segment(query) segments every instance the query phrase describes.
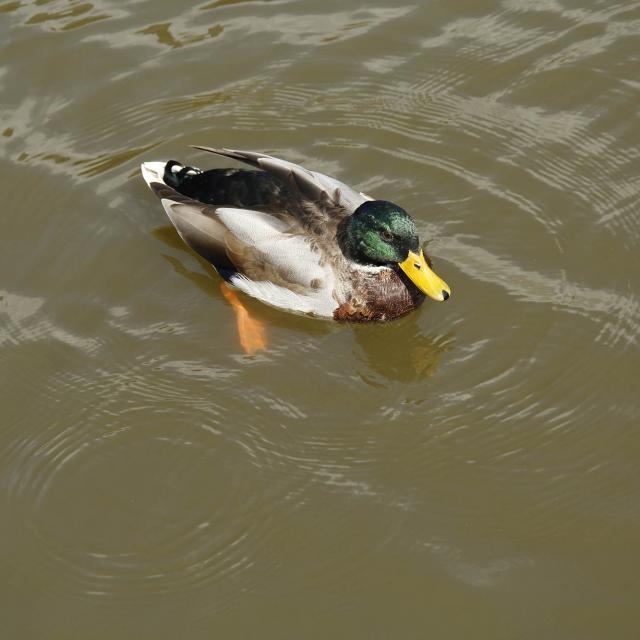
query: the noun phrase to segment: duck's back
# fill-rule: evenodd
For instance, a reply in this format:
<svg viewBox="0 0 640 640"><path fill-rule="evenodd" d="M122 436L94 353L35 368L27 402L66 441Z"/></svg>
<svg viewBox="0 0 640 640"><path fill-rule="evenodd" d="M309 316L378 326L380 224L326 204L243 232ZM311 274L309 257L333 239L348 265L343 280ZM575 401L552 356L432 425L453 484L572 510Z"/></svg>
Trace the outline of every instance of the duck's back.
<svg viewBox="0 0 640 640"><path fill-rule="evenodd" d="M203 203L219 206L228 206L246 209L253 209L276 214L285 213L297 213L300 208L300 199L281 179L264 171L233 168L217 169L202 171L190 167L186 167L175 161L168 161L165 168L164 182L180 193Z"/></svg>

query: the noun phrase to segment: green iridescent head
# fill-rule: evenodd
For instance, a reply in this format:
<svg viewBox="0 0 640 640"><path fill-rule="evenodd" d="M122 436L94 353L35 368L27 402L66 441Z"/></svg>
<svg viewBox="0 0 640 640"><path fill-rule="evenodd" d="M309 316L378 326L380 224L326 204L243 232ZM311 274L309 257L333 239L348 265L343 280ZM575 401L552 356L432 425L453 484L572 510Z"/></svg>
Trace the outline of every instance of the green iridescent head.
<svg viewBox="0 0 640 640"><path fill-rule="evenodd" d="M393 203L381 200L372 200L364 203L347 219L342 238L346 255L351 259L361 264L390 266L401 262L406 259L409 251L419 252L419 239L414 221L405 210Z"/></svg>
<svg viewBox="0 0 640 640"><path fill-rule="evenodd" d="M365 201L342 225L339 235L341 247L348 258L362 265L385 266L404 273L418 289L433 299L441 301L449 299L450 289L444 281L434 273L428 260L420 249L417 231L414 221L404 209L391 202L379 200Z"/></svg>

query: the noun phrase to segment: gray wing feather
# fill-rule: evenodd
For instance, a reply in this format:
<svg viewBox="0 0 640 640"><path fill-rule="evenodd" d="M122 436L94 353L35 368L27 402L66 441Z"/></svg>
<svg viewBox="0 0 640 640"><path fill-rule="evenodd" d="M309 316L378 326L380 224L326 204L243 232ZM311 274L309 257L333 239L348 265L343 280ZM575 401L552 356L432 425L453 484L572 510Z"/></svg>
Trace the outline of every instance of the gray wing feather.
<svg viewBox="0 0 640 640"><path fill-rule="evenodd" d="M211 263L218 267L235 270L235 266L228 256L225 245L225 228L216 215L217 207L201 203L181 194L165 184L158 182L149 182L149 187L160 199L164 209L179 235L187 245Z"/></svg>
<svg viewBox="0 0 640 640"><path fill-rule="evenodd" d="M219 149L203 146L194 145L195 148L240 161L268 172L284 181L292 190L304 198L314 203L328 205L333 208L337 207L350 214L368 198L354 189L334 178L318 172L311 171L299 165L264 154L256 152L225 149Z"/></svg>

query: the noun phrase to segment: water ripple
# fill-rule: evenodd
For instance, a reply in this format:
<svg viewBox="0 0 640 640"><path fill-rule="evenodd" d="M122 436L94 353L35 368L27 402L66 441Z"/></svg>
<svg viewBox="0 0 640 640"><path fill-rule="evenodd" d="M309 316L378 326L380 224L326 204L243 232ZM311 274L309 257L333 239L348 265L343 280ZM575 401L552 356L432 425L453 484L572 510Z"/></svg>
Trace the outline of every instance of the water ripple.
<svg viewBox="0 0 640 640"><path fill-rule="evenodd" d="M640 298L632 267L640 239L635 44L640 28L637 2L601 2L581 7L553 1L505 0L480 6L410 5L303 7L289 1L202 0L187 7L174 3L52 2L0 4L7 23L6 63L0 70L3 92L0 162L10 182L2 257L8 280L0 293L0 347L6 368L0 498L9 532L30 551L19 558L48 602L75 612L95 603L184 607L192 620L243 610L250 598L288 602L299 594L335 594L335 613L351 605L344 593L361 594L364 579L379 571L389 601L388 573L410 565L423 582L428 575L471 594L549 581L548 556L564 538L589 545L618 525L633 536L640 514L633 453L638 412L635 367L640 329ZM328 326L246 302L269 329L270 348L258 357L242 355L231 311L218 293L218 279L166 229L138 174L138 161L174 157L206 166L225 166L186 147L192 143L259 148L343 178L371 194L397 201L413 213L437 268L453 284L453 299L385 326ZM51 64L42 66L39 45L45 45Z"/></svg>

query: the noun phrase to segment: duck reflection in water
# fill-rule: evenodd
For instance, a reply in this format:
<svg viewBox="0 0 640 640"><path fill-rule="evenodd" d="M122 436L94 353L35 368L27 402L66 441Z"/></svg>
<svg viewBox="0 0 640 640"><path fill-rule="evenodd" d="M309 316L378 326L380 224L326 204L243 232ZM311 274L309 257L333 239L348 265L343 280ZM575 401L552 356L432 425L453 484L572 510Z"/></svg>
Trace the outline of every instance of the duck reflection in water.
<svg viewBox="0 0 640 640"><path fill-rule="evenodd" d="M451 331L443 334L431 333L423 333L420 327L421 312L389 323L381 323L353 326L354 336L361 353L356 355L358 360L366 364L368 370L363 371L359 374L366 383L375 386L380 384L379 375L386 380L393 380L401 382L414 382L432 376L436 371L444 354L454 348L455 338Z"/></svg>

